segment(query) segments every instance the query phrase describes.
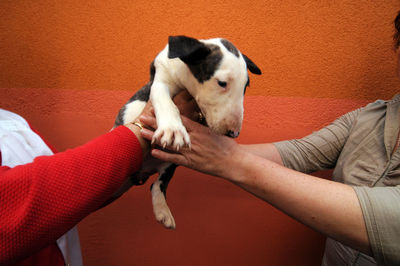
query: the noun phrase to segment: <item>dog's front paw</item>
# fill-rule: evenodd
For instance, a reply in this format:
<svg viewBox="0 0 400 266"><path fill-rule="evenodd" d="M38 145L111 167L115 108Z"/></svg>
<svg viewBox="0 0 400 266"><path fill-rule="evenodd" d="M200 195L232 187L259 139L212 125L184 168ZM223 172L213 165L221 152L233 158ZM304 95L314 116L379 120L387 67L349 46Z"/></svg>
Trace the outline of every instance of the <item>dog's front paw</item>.
<svg viewBox="0 0 400 266"><path fill-rule="evenodd" d="M154 133L152 140L152 143L156 143L160 145L165 148L165 147L170 146L176 150L179 151L179 149L185 146L186 146L190 147L191 143L190 142L190 138L188 133L183 125L175 126L164 126L160 125Z"/></svg>

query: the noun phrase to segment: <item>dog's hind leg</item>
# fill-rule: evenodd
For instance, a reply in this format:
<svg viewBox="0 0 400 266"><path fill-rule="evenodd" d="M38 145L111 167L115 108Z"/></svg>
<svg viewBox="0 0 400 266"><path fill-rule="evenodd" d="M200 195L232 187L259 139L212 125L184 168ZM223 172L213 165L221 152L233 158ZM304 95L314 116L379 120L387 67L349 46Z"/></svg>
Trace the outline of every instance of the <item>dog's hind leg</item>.
<svg viewBox="0 0 400 266"><path fill-rule="evenodd" d="M164 225L167 229L175 229L176 227L175 221L169 208L166 201L166 190L169 183L173 175L177 165L173 164L165 164L160 168L159 175L156 181L152 184L151 188L153 209L156 220Z"/></svg>

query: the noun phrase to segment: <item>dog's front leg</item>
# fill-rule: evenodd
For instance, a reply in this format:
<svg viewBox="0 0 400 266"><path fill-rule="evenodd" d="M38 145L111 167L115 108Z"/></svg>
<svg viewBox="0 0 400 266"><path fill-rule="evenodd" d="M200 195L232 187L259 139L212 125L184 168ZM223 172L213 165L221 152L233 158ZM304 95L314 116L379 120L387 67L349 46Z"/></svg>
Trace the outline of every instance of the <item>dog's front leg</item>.
<svg viewBox="0 0 400 266"><path fill-rule="evenodd" d="M170 89L166 83L154 81L152 85L151 90L150 98L152 102L155 112L157 123L157 129L153 136L152 143L157 143L161 144L164 148L172 145L173 148L177 150L186 145L190 147L190 139L185 127L183 125L180 116L179 110L173 102L171 98L171 94Z"/></svg>

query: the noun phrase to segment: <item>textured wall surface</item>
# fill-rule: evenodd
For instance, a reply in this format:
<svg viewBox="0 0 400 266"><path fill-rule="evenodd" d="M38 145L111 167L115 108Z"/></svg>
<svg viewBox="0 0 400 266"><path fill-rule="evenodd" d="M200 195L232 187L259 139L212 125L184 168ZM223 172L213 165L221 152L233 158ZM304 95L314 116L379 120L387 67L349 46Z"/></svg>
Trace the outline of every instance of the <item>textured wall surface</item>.
<svg viewBox="0 0 400 266"><path fill-rule="evenodd" d="M199 38L224 37L230 40L262 69L263 76L251 76L251 86L247 91L245 102L245 119L239 143L267 142L303 136L329 123L338 116L378 98L389 99L399 91L399 82L396 76L396 56L392 48L393 20L400 8L399 1L311 1L304 0L276 1L211 0L197 1L127 1L52 1L48 0L28 1L16 1L2 0L0 6L0 107L14 111L24 116L51 142L61 151L81 144L109 130L121 105L148 80L149 64L166 43L168 36L182 34ZM177 231L165 231L153 218L148 184L131 190L116 202L83 220L79 226L85 265L320 265L325 238L229 183L180 167L169 188L168 200L177 222Z"/></svg>

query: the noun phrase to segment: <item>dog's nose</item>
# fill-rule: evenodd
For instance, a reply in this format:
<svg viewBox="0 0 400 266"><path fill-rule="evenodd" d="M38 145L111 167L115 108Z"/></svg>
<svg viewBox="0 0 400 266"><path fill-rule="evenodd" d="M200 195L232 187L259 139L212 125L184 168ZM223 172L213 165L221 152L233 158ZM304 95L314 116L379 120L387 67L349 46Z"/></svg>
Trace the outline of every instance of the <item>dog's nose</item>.
<svg viewBox="0 0 400 266"><path fill-rule="evenodd" d="M238 131L234 132L234 131L229 130L226 135L227 136L233 138L237 138L239 136L240 132Z"/></svg>

